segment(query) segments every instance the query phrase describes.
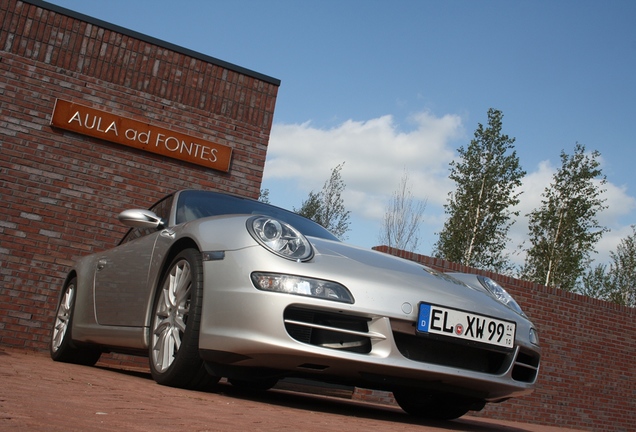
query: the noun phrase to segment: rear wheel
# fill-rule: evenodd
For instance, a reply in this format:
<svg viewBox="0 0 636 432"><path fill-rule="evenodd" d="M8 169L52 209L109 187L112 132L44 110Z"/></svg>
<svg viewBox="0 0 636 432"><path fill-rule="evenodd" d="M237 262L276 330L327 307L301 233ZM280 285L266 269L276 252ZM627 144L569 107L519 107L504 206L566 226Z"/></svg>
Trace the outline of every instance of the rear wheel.
<svg viewBox="0 0 636 432"><path fill-rule="evenodd" d="M91 366L95 364L101 355L101 351L87 348L78 348L73 343L71 335L77 288L77 279L73 278L64 285L57 309L51 333L50 343L49 345L51 358L56 361L85 365Z"/></svg>
<svg viewBox="0 0 636 432"><path fill-rule="evenodd" d="M203 288L203 273L200 253L195 249L185 249L174 258L162 280L154 302L149 353L150 370L154 380L163 385L185 388L201 388L219 380L212 376L206 370L204 364L199 355L198 348Z"/></svg>
<svg viewBox="0 0 636 432"><path fill-rule="evenodd" d="M410 390L396 390L394 393L395 400L404 411L411 415L425 419L440 420L450 420L458 418L462 416L472 409L475 404L471 401L457 396L441 394L419 394L418 392Z"/></svg>

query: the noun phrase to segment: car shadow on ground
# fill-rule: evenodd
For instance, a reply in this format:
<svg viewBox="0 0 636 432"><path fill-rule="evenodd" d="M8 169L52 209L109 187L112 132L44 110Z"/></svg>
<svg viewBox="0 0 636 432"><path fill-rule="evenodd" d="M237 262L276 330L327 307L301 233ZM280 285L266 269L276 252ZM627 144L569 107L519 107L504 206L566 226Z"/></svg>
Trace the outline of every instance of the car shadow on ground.
<svg viewBox="0 0 636 432"><path fill-rule="evenodd" d="M255 391L234 387L225 380L201 390L189 390L195 392L211 393L236 400L244 400L259 403L313 412L362 418L377 421L434 427L440 430L475 432L528 432L528 429L511 426L498 425L475 417L467 416L451 421L436 421L420 419L407 414L396 406L378 404L351 399L351 391L347 392L341 388L309 384L304 380L300 383L292 379L282 381L275 388L265 391ZM151 374L147 371L122 368L105 365L96 365L100 369L152 381Z"/></svg>

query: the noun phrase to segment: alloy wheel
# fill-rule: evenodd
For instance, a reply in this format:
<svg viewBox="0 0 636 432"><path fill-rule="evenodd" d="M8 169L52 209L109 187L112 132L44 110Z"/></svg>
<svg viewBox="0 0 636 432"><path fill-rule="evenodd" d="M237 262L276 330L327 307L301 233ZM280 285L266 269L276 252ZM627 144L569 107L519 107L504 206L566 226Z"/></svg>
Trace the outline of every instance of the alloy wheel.
<svg viewBox="0 0 636 432"><path fill-rule="evenodd" d="M183 334L185 332L190 306L192 279L191 269L187 260L183 259L173 265L166 279L154 311L155 317L152 332L152 360L157 371L164 372L171 366L177 353L181 346Z"/></svg>

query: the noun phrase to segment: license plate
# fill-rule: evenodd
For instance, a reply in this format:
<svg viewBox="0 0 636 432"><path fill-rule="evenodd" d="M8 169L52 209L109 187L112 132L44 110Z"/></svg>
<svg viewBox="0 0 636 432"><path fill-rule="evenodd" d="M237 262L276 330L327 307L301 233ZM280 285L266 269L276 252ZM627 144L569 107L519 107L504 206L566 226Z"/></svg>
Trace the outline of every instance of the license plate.
<svg viewBox="0 0 636 432"><path fill-rule="evenodd" d="M417 326L417 331L422 333L442 335L466 341L484 343L490 345L507 348L513 348L514 344L516 327L515 323L473 313L424 303L420 303Z"/></svg>

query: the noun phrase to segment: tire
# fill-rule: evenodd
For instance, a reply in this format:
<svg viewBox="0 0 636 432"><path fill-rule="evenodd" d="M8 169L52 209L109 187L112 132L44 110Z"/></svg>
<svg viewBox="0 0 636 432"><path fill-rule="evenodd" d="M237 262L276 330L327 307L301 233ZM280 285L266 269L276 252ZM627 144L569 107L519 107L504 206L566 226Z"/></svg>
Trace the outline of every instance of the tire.
<svg viewBox="0 0 636 432"><path fill-rule="evenodd" d="M461 417L471 410L473 403L463 398L450 395L436 394L419 394L418 392L410 390L397 390L393 392L396 401L401 408L409 414L420 418L432 420L452 420Z"/></svg>
<svg viewBox="0 0 636 432"><path fill-rule="evenodd" d="M64 285L58 304L51 332L50 342L49 346L51 358L56 361L91 366L95 364L101 355L100 351L94 349L84 348L77 348L72 341L72 330L73 318L77 289L77 279L73 278Z"/></svg>
<svg viewBox="0 0 636 432"><path fill-rule="evenodd" d="M203 388L219 380L207 372L199 354L198 348L203 290L203 273L200 253L195 249L185 249L174 258L163 277L154 301L150 332L149 363L152 376L157 383L168 386L183 388Z"/></svg>

